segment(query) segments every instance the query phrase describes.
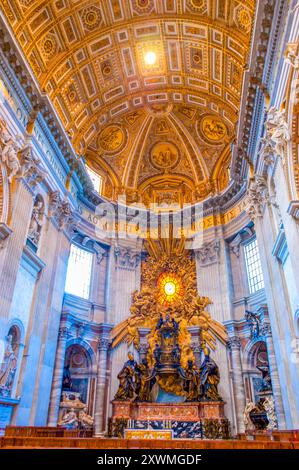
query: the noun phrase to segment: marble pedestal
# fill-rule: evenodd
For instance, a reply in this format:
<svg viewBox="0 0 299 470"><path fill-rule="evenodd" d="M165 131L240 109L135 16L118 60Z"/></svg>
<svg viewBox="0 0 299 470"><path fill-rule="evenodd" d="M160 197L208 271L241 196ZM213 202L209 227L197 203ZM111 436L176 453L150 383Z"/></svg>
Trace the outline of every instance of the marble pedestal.
<svg viewBox="0 0 299 470"><path fill-rule="evenodd" d="M113 401L112 403L113 411L112 420L120 419L137 420L163 420L198 421L202 419L225 419L224 409L225 403L223 402L191 402L167 404L163 403L145 403L137 402Z"/></svg>
<svg viewBox="0 0 299 470"><path fill-rule="evenodd" d="M128 431L137 436L147 432L153 436L152 432L166 431L175 438L212 439L228 439L230 436L230 423L226 418L224 412L225 402L195 402L173 403L146 403L122 401L112 401L113 413L109 423L110 437L124 437Z"/></svg>

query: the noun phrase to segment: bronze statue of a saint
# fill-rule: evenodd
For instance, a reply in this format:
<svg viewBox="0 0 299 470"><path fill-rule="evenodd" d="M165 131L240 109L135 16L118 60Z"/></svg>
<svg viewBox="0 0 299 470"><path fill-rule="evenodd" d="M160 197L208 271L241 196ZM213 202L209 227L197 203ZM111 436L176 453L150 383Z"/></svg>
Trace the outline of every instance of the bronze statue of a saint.
<svg viewBox="0 0 299 470"><path fill-rule="evenodd" d="M204 360L200 368L200 400L223 401L218 392L218 385L220 381L220 374L219 369L217 365L214 360L210 358L210 351L206 346L203 351L205 356Z"/></svg>
<svg viewBox="0 0 299 470"><path fill-rule="evenodd" d="M130 352L128 355L128 359L124 365L117 377L119 381L119 387L114 399L117 400L133 400L135 388L134 383L134 377L136 365L137 365L132 354Z"/></svg>
<svg viewBox="0 0 299 470"><path fill-rule="evenodd" d="M151 391L153 386L155 382L155 372L149 370L147 359L143 359L141 363L136 366L135 379L135 386L136 400L143 402L151 402Z"/></svg>
<svg viewBox="0 0 299 470"><path fill-rule="evenodd" d="M199 370L193 362L194 361L190 360L188 362L188 367L184 370L185 375L184 382L184 389L187 395L186 400L187 401L192 402L197 401L199 397L200 377Z"/></svg>

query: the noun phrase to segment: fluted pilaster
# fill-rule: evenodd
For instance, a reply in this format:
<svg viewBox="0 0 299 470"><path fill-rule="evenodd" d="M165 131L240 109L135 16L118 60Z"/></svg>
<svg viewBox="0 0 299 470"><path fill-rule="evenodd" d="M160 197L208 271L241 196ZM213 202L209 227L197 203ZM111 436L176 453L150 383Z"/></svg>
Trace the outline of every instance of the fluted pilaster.
<svg viewBox="0 0 299 470"><path fill-rule="evenodd" d="M261 330L261 335L263 336L267 346L268 357L271 379L273 395L275 403L276 415L277 415L278 425L281 430L286 428L285 416L284 412L280 386L278 373L273 342L270 324L267 323L262 325Z"/></svg>
<svg viewBox="0 0 299 470"><path fill-rule="evenodd" d="M107 367L108 353L110 346L110 339L106 337L100 339L98 347L99 352L98 357L97 381L96 388L95 412L94 421L94 430L95 436L100 436L104 433L106 425L105 422L105 411L106 405L105 401L106 393L107 371Z"/></svg>
<svg viewBox="0 0 299 470"><path fill-rule="evenodd" d="M53 379L49 410L48 423L49 426L56 426L58 421L60 400L61 398L61 394L63 375L65 356L67 340L69 335L69 331L67 327L63 327L59 329L58 347L57 345L56 359Z"/></svg>
<svg viewBox="0 0 299 470"><path fill-rule="evenodd" d="M245 407L245 393L243 379L242 371L241 352L241 343L240 339L236 336L229 338L227 345L230 351L231 356L232 378L235 402L236 420L237 428L237 432L244 432L244 427L243 414Z"/></svg>

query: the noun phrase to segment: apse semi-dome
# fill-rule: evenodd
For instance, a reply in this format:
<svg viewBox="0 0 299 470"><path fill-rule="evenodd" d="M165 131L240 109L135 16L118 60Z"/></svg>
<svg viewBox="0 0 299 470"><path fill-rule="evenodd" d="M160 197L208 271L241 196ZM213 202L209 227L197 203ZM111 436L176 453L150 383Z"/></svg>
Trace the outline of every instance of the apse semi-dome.
<svg viewBox="0 0 299 470"><path fill-rule="evenodd" d="M171 0L158 2L154 0L94 0L82 2L67 0L49 2L24 0L11 0L12 7L7 17L43 91L48 94L78 154L84 155L88 165L103 177L103 195L114 200L121 194L126 194L128 202L195 202L222 191L227 187L230 178L231 144L235 138L239 113L243 74L248 59L255 6L255 1L191 0ZM3 8L8 9L10 5L4 4Z"/></svg>

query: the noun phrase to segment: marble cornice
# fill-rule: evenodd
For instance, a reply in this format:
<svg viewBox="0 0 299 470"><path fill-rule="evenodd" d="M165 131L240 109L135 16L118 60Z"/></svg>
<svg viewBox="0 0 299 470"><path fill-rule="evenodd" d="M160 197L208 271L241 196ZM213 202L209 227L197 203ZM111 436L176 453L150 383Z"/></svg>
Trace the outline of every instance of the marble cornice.
<svg viewBox="0 0 299 470"><path fill-rule="evenodd" d="M234 149L234 156L235 162L234 169L234 173L244 176L248 165L244 165L244 154L248 154L253 161L256 148L256 143L259 137L258 133L264 112L264 100L267 95L270 84L276 57L278 52L277 44L280 30L282 23L285 0L269 0L264 3L260 30L256 42L255 49L257 53L253 61L255 68L250 70L249 82L247 86L247 98L244 104L245 111L238 140L238 144L239 148Z"/></svg>
<svg viewBox="0 0 299 470"><path fill-rule="evenodd" d="M2 12L0 10L0 47L2 55L5 59L0 62L14 91L21 101L28 114L30 114L33 109L37 109L39 112L37 120L43 131L53 146L56 145L56 153L70 166L74 161L78 162L77 174L79 178L80 184L84 187L90 187L91 181L85 170L82 162L77 159L77 156L58 116L53 107L52 103L45 93L41 92L39 86L35 80L28 63L16 42L9 26Z"/></svg>
<svg viewBox="0 0 299 470"><path fill-rule="evenodd" d="M25 244L23 251L23 256L22 254L23 259L27 264L30 269L31 272L33 273L37 276L40 272L46 265L37 254L33 252L31 248L26 245Z"/></svg>
<svg viewBox="0 0 299 470"><path fill-rule="evenodd" d="M287 212L297 221L299 221L299 202L298 200L294 200L290 202Z"/></svg>

